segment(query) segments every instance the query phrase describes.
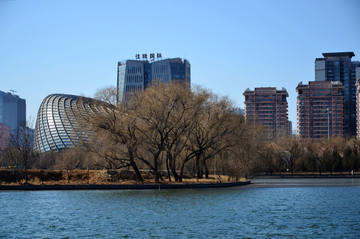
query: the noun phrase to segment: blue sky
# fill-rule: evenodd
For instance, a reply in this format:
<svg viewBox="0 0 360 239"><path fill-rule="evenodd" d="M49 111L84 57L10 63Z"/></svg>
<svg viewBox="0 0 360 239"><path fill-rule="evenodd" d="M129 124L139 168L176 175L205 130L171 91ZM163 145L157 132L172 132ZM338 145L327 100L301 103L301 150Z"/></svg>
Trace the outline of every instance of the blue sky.
<svg viewBox="0 0 360 239"><path fill-rule="evenodd" d="M296 86L301 81L306 82L314 80L314 60L326 52L353 51L356 55L352 60L360 60L360 0L304 0L300 1L258 0L212 1L208 0L174 1L68 0L0 0L0 90L7 92L11 89L27 101L27 116L35 120L38 108L45 97L53 93L64 93L92 97L97 89L116 84L117 61L135 58L135 54L162 53L163 58L181 57L190 60L192 73L192 83L210 89L217 94L231 98L238 107L244 108L244 92L246 88L269 87L286 88L289 94L289 118L293 123L293 129L296 129Z"/></svg>

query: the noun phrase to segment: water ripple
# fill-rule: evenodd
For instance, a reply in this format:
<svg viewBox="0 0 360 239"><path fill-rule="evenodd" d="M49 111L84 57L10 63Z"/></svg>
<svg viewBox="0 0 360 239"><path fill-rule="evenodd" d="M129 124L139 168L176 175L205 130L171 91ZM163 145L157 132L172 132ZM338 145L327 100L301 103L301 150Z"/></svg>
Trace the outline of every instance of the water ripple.
<svg viewBox="0 0 360 239"><path fill-rule="evenodd" d="M100 191L60 191L0 192L1 223L0 228L0 237L8 238L153 238L282 238L360 238L360 207L358 201L360 194L360 187L314 187L304 188L219 189L187 190Z"/></svg>

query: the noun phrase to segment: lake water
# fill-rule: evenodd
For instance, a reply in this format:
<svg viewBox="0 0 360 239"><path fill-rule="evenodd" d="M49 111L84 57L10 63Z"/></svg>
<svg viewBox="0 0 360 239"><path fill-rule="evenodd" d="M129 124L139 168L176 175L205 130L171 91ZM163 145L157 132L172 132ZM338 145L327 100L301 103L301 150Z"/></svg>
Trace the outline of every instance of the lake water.
<svg viewBox="0 0 360 239"><path fill-rule="evenodd" d="M0 191L0 237L7 238L131 238L291 238L360 238L360 179L343 179L332 182L337 187L331 187L330 180L316 187L313 180L299 185L299 181L283 180L255 180L256 184L248 186L224 189L180 190L143 190L133 191L129 190L83 191ZM341 182L339 186L336 182Z"/></svg>

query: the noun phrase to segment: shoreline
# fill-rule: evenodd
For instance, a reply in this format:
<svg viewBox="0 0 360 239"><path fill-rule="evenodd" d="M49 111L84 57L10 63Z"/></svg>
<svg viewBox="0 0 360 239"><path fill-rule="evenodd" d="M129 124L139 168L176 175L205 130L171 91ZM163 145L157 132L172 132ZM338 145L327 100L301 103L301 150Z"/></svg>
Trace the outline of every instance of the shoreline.
<svg viewBox="0 0 360 239"><path fill-rule="evenodd" d="M126 184L112 185L108 184L94 185L90 184L78 185L0 185L0 191L12 191L16 190L21 191L29 191L52 190L144 190L148 189L152 190L173 189L193 189L216 188L237 187L239 186L250 185L252 181L248 180L248 181L235 182L213 183L204 183L200 184L196 183L192 184L187 183L183 184Z"/></svg>
<svg viewBox="0 0 360 239"><path fill-rule="evenodd" d="M360 187L360 177L320 177L286 177L282 178L278 177L274 178L267 178L261 177L263 178L253 178L251 185L245 187L248 188L278 188L289 187L293 188L304 187Z"/></svg>
<svg viewBox="0 0 360 239"><path fill-rule="evenodd" d="M298 175L294 176L288 175L281 175L272 176L268 175L264 175L262 176L250 176L249 179L282 179L280 178L289 179L307 179L305 178L314 179L328 179L347 178L360 178L360 176L358 175L351 176L337 175L320 175L322 176L316 175L304 175L302 176Z"/></svg>

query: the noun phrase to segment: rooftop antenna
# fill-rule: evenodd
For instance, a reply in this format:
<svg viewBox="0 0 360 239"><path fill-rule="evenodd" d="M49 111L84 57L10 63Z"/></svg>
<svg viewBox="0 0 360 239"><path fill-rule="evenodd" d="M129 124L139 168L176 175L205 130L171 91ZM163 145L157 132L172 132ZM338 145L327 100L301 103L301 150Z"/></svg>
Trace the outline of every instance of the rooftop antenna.
<svg viewBox="0 0 360 239"><path fill-rule="evenodd" d="M14 93L18 91L12 90L10 88L10 92L11 91L14 96L15 94Z"/></svg>

